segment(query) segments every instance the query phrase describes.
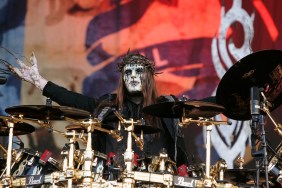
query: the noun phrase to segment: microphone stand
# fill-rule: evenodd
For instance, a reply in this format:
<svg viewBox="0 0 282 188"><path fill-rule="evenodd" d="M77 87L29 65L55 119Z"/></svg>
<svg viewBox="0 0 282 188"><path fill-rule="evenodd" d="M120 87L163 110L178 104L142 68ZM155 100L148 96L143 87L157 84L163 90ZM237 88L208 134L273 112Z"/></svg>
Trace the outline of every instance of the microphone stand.
<svg viewBox="0 0 282 188"><path fill-rule="evenodd" d="M264 125L264 119L262 115L260 115L261 104L260 103L260 92L262 89L255 86L250 88L250 109L252 118L251 119L251 130L252 132L251 137L252 151L252 155L255 159L256 167L256 175L255 188L258 188L259 186L260 165L260 159L262 159L265 170L266 186L266 188L269 188L268 175L268 169L267 171L268 165L266 143ZM261 149L256 149L256 144L258 128L259 125L261 125L261 133L260 137L261 145Z"/></svg>

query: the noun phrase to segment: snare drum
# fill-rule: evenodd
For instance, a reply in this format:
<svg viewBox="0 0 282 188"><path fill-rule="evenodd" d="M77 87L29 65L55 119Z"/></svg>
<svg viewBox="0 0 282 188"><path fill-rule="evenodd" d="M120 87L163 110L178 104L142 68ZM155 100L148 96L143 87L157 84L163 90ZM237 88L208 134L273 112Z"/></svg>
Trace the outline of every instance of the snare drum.
<svg viewBox="0 0 282 188"><path fill-rule="evenodd" d="M11 176L15 176L13 177L20 176L37 175L48 174L60 170L59 165L59 163L54 159L50 157L48 159L45 164L41 162L40 163L40 159L41 153L39 152L33 151L35 150L24 148L26 149L22 149L16 150L14 152L14 156L12 160L11 171ZM6 172L6 168L2 173L1 178Z"/></svg>

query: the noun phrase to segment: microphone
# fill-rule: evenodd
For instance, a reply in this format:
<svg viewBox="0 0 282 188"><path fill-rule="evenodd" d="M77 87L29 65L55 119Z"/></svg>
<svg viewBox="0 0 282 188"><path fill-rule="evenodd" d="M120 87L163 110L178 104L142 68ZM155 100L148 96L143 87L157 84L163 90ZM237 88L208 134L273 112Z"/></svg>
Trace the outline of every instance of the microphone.
<svg viewBox="0 0 282 188"><path fill-rule="evenodd" d="M251 115L259 115L260 113L260 93L261 89L257 87L251 87L250 90L250 109Z"/></svg>
<svg viewBox="0 0 282 188"><path fill-rule="evenodd" d="M255 86L250 88L250 112L252 117L251 122L251 128L252 132L251 137L251 152L253 157L258 157L262 155L261 151L257 151L256 145L257 135L257 126L259 125L260 113L260 93L261 89Z"/></svg>
<svg viewBox="0 0 282 188"><path fill-rule="evenodd" d="M0 85L2 85L6 83L7 82L7 78L3 76L0 76Z"/></svg>

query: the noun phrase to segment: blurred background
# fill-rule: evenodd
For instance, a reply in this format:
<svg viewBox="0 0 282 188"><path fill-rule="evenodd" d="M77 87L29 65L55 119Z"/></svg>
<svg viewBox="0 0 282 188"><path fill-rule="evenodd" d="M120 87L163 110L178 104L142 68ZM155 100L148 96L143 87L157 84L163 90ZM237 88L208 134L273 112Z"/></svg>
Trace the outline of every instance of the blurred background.
<svg viewBox="0 0 282 188"><path fill-rule="evenodd" d="M244 57L254 52L267 49L282 49L282 13L280 9L282 1L278 0L267 1L263 0L199 0L195 1L183 0L47 0L43 1L31 0L0 0L0 45L11 50L23 59L29 58L34 51L38 61L39 71L45 78L69 89L89 96L98 97L104 94L115 92L119 75L116 64L127 51L138 52L147 56L155 62L157 71L163 73L156 76L157 86L159 94L173 94L180 98L184 96L197 100L216 95L216 91L221 79L231 66ZM236 168L235 161L238 156L244 157L246 166L256 168L252 164L253 159L251 155L250 137L251 133L249 121L230 120L233 124L229 126L223 125L213 127L211 135L212 150L211 155L212 165L220 158L226 159L229 168ZM7 83L0 86L0 113L6 116L5 109L9 107L20 105L46 105L46 99L37 88L14 77L7 75ZM52 157L60 161L60 151L68 140L61 135L35 125L36 129L33 133L16 137L24 143L24 147L43 152L46 148L53 153ZM194 124L183 129L187 148L190 158L205 162L205 128ZM267 118L265 126L267 143L276 149L282 138L274 129L272 122ZM16 66L15 58L1 48L0 58ZM281 108L277 107L271 114L278 123L282 122ZM68 122L57 121L52 123L55 130L63 131ZM5 145L6 137L2 136L1 143ZM218 114L217 120L223 119Z"/></svg>

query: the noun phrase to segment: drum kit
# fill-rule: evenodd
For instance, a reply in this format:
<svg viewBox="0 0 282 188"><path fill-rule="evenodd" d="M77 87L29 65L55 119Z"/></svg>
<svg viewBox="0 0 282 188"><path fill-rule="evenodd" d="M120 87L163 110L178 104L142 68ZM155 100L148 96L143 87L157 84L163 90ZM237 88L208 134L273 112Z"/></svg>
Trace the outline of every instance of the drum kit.
<svg viewBox="0 0 282 188"><path fill-rule="evenodd" d="M191 100L187 99L171 102L161 102L143 108L143 112L153 116L165 118L175 118L180 120L179 126L185 128L190 124L195 124L206 127L206 160L201 173L197 173L195 168L189 167L177 168L175 162L170 160L165 150L157 156L141 159L137 159L132 148L133 142L142 150L145 143L143 138L144 134L154 134L160 132L158 128L146 125L141 121L135 121L131 119L124 119L118 111L113 112L118 120L119 125L117 130L103 123L86 111L64 106L52 106L49 100L45 105L26 105L10 107L5 110L9 115L0 117L0 136L8 137L8 149L0 144L0 149L5 156L1 161L0 187L121 187L125 188L134 187L257 187L282 186L282 144L272 151L272 156L268 155L265 137L263 117L268 116L280 136L282 136L282 126L271 117L271 112L281 104L282 100L281 92L282 88L282 51L276 50L263 50L244 57L230 68L223 77L218 86L216 97L210 97L199 100ZM213 117L219 114L223 114L227 117L236 120L250 120L252 147L252 155L256 162L256 169L243 169L244 158L238 158L239 169L228 169L226 163L222 158L213 165L210 164L211 146L211 132L213 126L231 124L227 121L216 121ZM42 127L47 128L59 133L68 139L67 147L62 148L61 154L63 161L59 163L51 157L51 152L46 150L42 153L28 149L13 149L13 136L23 135L32 133L36 129L30 124L36 124ZM104 154L92 149L92 134L102 132L107 133L118 141L123 139L120 133L121 126L127 134L127 145L126 150L123 154L124 168L118 168L111 164L115 153ZM65 132L53 130L52 120L63 120L71 123L65 127ZM75 148L78 140L84 141L85 149ZM262 145L258 148L255 144L259 140Z"/></svg>

